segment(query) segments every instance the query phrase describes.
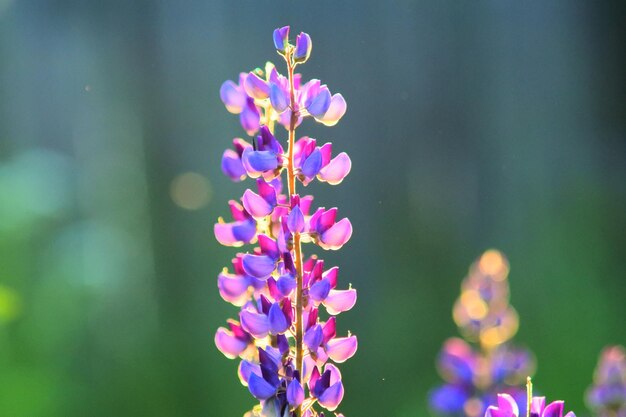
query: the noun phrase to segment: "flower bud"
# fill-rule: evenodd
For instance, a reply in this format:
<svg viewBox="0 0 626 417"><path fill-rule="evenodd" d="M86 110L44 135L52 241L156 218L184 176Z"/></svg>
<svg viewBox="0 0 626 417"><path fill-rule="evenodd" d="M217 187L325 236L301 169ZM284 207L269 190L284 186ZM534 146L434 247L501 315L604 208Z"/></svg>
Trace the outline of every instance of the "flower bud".
<svg viewBox="0 0 626 417"><path fill-rule="evenodd" d="M285 27L274 29L273 36L274 44L276 48L280 53L284 53L288 44L289 26L283 26Z"/></svg>
<svg viewBox="0 0 626 417"><path fill-rule="evenodd" d="M312 47L312 43L311 39L309 35L303 32L301 32L297 37L296 41L296 45L294 55L294 62L299 63L303 63L307 61L311 53Z"/></svg>

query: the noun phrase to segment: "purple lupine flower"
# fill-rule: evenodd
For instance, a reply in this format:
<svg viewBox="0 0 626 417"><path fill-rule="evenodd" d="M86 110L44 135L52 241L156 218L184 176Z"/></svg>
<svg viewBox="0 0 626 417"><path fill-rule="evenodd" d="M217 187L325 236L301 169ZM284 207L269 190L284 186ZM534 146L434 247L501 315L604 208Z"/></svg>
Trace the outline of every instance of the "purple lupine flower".
<svg viewBox="0 0 626 417"><path fill-rule="evenodd" d="M317 121L328 126L333 126L342 118L346 111L347 107L345 99L339 93L332 95L326 85L321 84L320 80L314 79L300 86L296 87L294 108L288 105L288 101L290 96L289 89L289 84L283 76L278 75L274 80L270 80L270 101L275 110L279 115L279 122L288 129L290 125L292 112L295 112L298 120L297 124L298 126L303 118L309 116L313 117Z"/></svg>
<svg viewBox="0 0 626 417"><path fill-rule="evenodd" d="M240 201L230 201L231 223L219 218L214 230L217 240L226 246L247 247L232 260L232 270L224 269L218 276L218 291L224 300L240 308L237 321L229 319L227 327L220 327L215 334L215 344L226 357L240 359L238 375L241 382L260 403L246 417L323 417L325 413L315 410L318 406L333 412L343 399L344 387L337 364L344 362L355 354L358 347L357 337L350 333L337 335L337 315L353 308L357 298L356 289L338 286L338 267L326 268L323 261L314 255L304 258L302 244L313 243L326 250L337 250L347 243L352 233L352 225L347 218L336 220L337 208L312 210L313 196L300 196L295 189L298 179L304 186L315 180L333 185L340 184L351 170L351 160L344 151L333 157L331 143L318 146L315 139L304 137L295 142L295 129L308 116L327 126L335 125L347 110L342 94L331 94L327 86L315 79L303 83L294 68L308 60L312 47L311 37L303 32L297 36L295 46L289 43L289 26L274 30L274 45L287 64L289 77L279 74L273 64L240 75L238 85L229 80L222 85L220 96L229 112L239 114L242 127L253 139L251 143L239 138L233 140L234 149L224 151L221 165L224 173L235 182L248 177L255 180L255 187L245 190ZM285 149L273 133L276 121L290 131ZM286 193L282 181L282 173L287 175Z"/></svg>
<svg viewBox="0 0 626 417"><path fill-rule="evenodd" d="M497 393L504 393L516 399L522 399L525 391L518 387L528 375L532 375L534 371L534 358L528 350L514 346L509 341L517 330L517 316L514 309L508 303L509 289L507 279L509 267L503 255L497 251L491 250L484 253L479 260L472 265L469 275L463 282L460 296L453 309L453 316L463 336L470 342L480 342L477 347L460 338L451 338L445 342L439 355L437 363L438 370L445 383L429 393L430 407L439 415L454 416L481 417L490 403L497 400ZM526 407L522 400L520 404L524 415Z"/></svg>
<svg viewBox="0 0 626 417"><path fill-rule="evenodd" d="M492 405L488 407L485 413L485 417L520 417L520 408L514 398L508 394L498 394L497 399L497 405ZM532 417L563 417L564 405L564 401L555 401L545 406L545 397L532 397L530 415ZM570 411L564 417L575 417L574 413Z"/></svg>
<svg viewBox="0 0 626 417"><path fill-rule="evenodd" d="M318 245L325 249L336 250L340 249L350 238L352 234L352 227L350 221L346 217L336 222L337 208L332 208L328 210L320 208L310 217L308 231Z"/></svg>
<svg viewBox="0 0 626 417"><path fill-rule="evenodd" d="M586 400L589 407L593 410L595 415L601 417L626 417L626 349L621 346L609 346L604 349L600 355L598 363L594 375L594 381L592 386L588 390L586 394Z"/></svg>
<svg viewBox="0 0 626 417"><path fill-rule="evenodd" d="M217 240L223 245L237 247L247 243L251 243L256 236L257 229L256 224L253 218L242 205L232 199L229 203L232 217L234 221L229 223L224 222L222 218L218 219L218 223L214 224L214 233Z"/></svg>

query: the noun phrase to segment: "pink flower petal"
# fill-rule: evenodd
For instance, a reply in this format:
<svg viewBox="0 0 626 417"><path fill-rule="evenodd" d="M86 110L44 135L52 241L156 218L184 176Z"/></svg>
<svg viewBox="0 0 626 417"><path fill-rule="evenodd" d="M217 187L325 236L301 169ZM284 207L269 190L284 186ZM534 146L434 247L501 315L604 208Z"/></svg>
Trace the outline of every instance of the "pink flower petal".
<svg viewBox="0 0 626 417"><path fill-rule="evenodd" d="M326 298L323 303L326 307L328 313L332 315L336 315L342 312L348 311L355 305L357 297L357 293L355 289L350 289L346 290L331 290Z"/></svg>
<svg viewBox="0 0 626 417"><path fill-rule="evenodd" d="M337 363L341 363L352 357L355 353L358 347L358 342L356 336L350 336L348 337L331 339L327 344L326 348L326 352L333 361Z"/></svg>
<svg viewBox="0 0 626 417"><path fill-rule="evenodd" d="M342 182L343 179L347 176L351 169L351 161L348 155L344 151L330 161L328 165L321 169L318 175L318 178L323 181L325 181L332 185L336 185Z"/></svg>

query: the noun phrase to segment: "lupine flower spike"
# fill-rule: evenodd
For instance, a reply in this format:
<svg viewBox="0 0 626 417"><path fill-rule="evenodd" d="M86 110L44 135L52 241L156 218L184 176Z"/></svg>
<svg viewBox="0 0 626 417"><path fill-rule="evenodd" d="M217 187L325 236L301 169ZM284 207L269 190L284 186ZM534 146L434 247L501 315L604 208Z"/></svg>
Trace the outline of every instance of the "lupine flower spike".
<svg viewBox="0 0 626 417"><path fill-rule="evenodd" d="M547 405L544 397L532 397L532 384L529 376L527 379L527 397L524 406L526 409L526 417L576 417L574 413L570 411L563 416L564 408L564 401L555 401ZM496 405L491 405L486 409L484 417L520 417L520 411L519 403L509 394L504 393L497 395Z"/></svg>
<svg viewBox="0 0 626 417"><path fill-rule="evenodd" d="M594 374L594 381L592 386L588 390L586 396L587 404L596 417L626 417L626 350L621 346L609 346L603 350L600 356L599 361Z"/></svg>
<svg viewBox="0 0 626 417"><path fill-rule="evenodd" d="M313 196L299 196L296 187L298 180L305 186L316 179L334 185L341 183L351 169L350 156L342 152L333 157L331 143L319 144L317 140L306 136L296 140L296 128L308 117L327 126L335 125L346 112L346 103L341 94L331 94L327 86L315 79L306 82L293 70L310 58L313 43L307 33L299 33L293 45L289 39L290 28L286 26L273 31L274 47L287 64L287 76L281 75L271 62L263 68L240 74L238 83L226 80L219 93L228 111L239 115L242 128L252 139L234 138L233 148L224 151L221 170L234 181L252 178L255 185L245 191L240 199L229 202L232 221L220 218L214 228L215 237L222 245L245 248L233 258L231 271L226 268L218 275L218 288L222 298L240 309L237 317L218 329L214 339L217 347L227 358L240 359L239 379L259 403L244 416L251 417L325 417L337 409L345 395L342 375L336 365L352 357L357 349L357 337L351 334L341 335L336 332L336 316L352 308L356 301L356 290L351 287L340 289L337 267L328 267L317 256L304 257L302 247L308 242L326 250L339 250L352 236L352 226L348 218L339 218L337 208L313 208ZM274 128L277 122L287 130L286 146L281 145ZM287 183L283 186L283 173Z"/></svg>
<svg viewBox="0 0 626 417"><path fill-rule="evenodd" d="M498 393L505 393L520 401L524 396L524 391L518 387L523 383L525 377L532 374L534 369L534 359L529 351L513 346L509 341L517 331L518 325L517 312L508 304L509 293L508 278L509 266L503 254L495 250L488 250L470 268L469 274L462 283L460 296L454 306L453 317L465 339L457 338L449 338L444 344L437 361L438 369L445 383L430 392L430 406L438 415L456 417L481 417L485 412L487 405L496 401ZM522 402L523 412L525 407Z"/></svg>

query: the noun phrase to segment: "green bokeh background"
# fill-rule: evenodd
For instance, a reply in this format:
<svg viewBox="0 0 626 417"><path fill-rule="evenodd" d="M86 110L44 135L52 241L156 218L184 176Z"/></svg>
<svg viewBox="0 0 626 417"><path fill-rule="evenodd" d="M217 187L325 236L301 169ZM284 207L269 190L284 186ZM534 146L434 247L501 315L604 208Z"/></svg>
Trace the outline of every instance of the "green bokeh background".
<svg viewBox="0 0 626 417"><path fill-rule="evenodd" d="M342 366L347 392L341 409L346 416L427 416L426 392L439 381L433 361L444 339L457 333L449 313L468 265L487 248L497 247L510 257L512 302L522 318L517 341L532 348L539 360L535 386L551 398L563 398L578 415L585 415L583 396L602 346L626 342L626 123L625 6L619 2L549 1L258 1L0 0L0 417L239 416L254 404L236 378L236 362L225 359L213 345L214 330L237 311L219 298L215 277L235 252L216 243L211 230L216 217L227 213L227 200L239 197L245 185L231 183L220 173L220 154L241 131L237 118L227 113L217 95L222 81L277 57L272 47L271 30L285 24L312 34L314 56L301 70L306 78L319 78L348 99L348 113L335 129L307 122L300 130L352 155L353 171L340 187L311 184L318 205L336 206L351 219L356 233L341 252L324 254L328 261L341 267L340 280L360 290L356 308L340 317L339 329L359 335L359 354ZM198 210L185 210L172 202L171 182L184 171L202 174L210 185L210 201Z"/></svg>

